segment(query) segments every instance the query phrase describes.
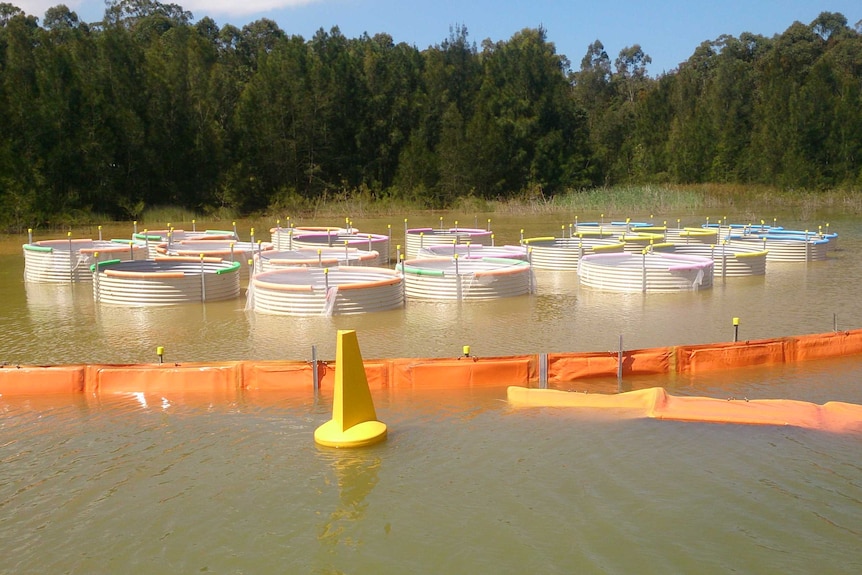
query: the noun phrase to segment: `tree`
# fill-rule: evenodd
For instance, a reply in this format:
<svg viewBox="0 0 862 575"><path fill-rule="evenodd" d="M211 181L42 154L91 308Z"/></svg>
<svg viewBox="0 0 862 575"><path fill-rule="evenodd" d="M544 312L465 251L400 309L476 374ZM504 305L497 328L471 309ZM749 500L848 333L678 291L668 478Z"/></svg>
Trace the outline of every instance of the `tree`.
<svg viewBox="0 0 862 575"><path fill-rule="evenodd" d="M811 24L812 30L826 42L838 34L844 33L848 31L847 20L845 16L839 13L827 12L821 12L815 20Z"/></svg>
<svg viewBox="0 0 862 575"><path fill-rule="evenodd" d="M646 66L652 62L651 57L643 52L639 44L635 44L632 46L623 48L620 52L615 62L616 73L613 79L624 90L627 97L630 102L634 102L636 92L644 86L644 82L646 78Z"/></svg>

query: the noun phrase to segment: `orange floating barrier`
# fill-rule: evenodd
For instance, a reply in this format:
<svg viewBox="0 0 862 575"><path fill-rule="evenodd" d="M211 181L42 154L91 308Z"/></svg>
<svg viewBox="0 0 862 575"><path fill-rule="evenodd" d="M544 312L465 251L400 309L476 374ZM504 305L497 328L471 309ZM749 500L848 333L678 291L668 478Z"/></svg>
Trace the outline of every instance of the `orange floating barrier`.
<svg viewBox="0 0 862 575"><path fill-rule="evenodd" d="M211 363L200 363L145 365L87 365L87 391L102 393L127 393L131 392L158 393L173 391L196 392L214 392L218 394L235 395L239 380L239 362Z"/></svg>
<svg viewBox="0 0 862 575"><path fill-rule="evenodd" d="M486 386L501 386L509 384L528 384L537 380L537 365L536 356L522 356L482 358L465 357L458 359L439 358L411 359L390 359L392 370L391 385L396 388L450 388L455 387L466 388Z"/></svg>
<svg viewBox="0 0 862 575"><path fill-rule="evenodd" d="M852 331L844 331L821 334L804 335L788 338L789 342L793 349L792 361L804 361L812 359L821 359L862 353L862 329Z"/></svg>
<svg viewBox="0 0 862 575"><path fill-rule="evenodd" d="M785 363L786 339L767 339L763 340L697 345L682 345L676 347L677 372L697 373L703 371L707 371L758 365L768 365Z"/></svg>
<svg viewBox="0 0 862 575"><path fill-rule="evenodd" d="M240 363L241 387L251 391L289 391L309 395L313 393L314 375L312 364L308 362L287 361L283 362L274 361L268 362L258 362L246 361ZM318 362L318 377L321 385L328 372L327 363Z"/></svg>
<svg viewBox="0 0 862 575"><path fill-rule="evenodd" d="M854 432L862 433L862 405L840 402L828 402L822 405L802 401L782 399L758 399L754 400L722 399L704 397L674 396L657 387L612 395L604 394L593 394L512 386L507 389L507 397L510 404L517 407L556 407L618 410L634 416L681 421L759 425L785 425L838 433Z"/></svg>
<svg viewBox="0 0 862 575"><path fill-rule="evenodd" d="M619 352L593 352L591 353L564 353L548 354L548 381L553 384L567 382L583 378L616 376L619 372ZM651 375L671 372L672 359L674 355L673 348L663 347L657 348L623 351L622 358L623 362L622 375Z"/></svg>
<svg viewBox="0 0 862 575"><path fill-rule="evenodd" d="M79 393L85 391L85 365L70 365L68 366L3 366L0 370L0 395L64 393Z"/></svg>

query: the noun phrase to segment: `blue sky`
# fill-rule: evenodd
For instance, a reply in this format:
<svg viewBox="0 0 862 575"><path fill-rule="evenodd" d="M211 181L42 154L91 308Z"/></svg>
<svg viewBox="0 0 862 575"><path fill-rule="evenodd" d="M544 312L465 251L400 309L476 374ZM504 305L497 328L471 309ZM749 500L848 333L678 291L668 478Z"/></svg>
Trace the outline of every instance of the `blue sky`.
<svg viewBox="0 0 862 575"><path fill-rule="evenodd" d="M700 43L727 34L737 36L746 31L770 37L782 32L796 20L808 24L824 11L843 13L851 27L862 19L862 3L858 0L726 0L706 2L687 0L666 0L660 3L629 0L582 1L546 0L516 1L471 0L173 0L199 19L210 15L220 26L228 23L241 27L246 23L262 18L272 19L287 33L309 39L320 27L328 31L335 25L349 38L381 32L389 33L396 42L405 42L423 49L441 42L449 36L450 26L465 25L471 40L481 47L482 40L489 38L493 41L507 40L520 29L542 26L560 54L566 54L576 69L590 42L600 39L613 62L621 49L636 43L653 59L648 71L652 77L671 70L688 58ZM79 19L89 22L101 20L105 0L65 0L65 4L78 13ZM61 3L53 0L4 0L41 19L46 8Z"/></svg>

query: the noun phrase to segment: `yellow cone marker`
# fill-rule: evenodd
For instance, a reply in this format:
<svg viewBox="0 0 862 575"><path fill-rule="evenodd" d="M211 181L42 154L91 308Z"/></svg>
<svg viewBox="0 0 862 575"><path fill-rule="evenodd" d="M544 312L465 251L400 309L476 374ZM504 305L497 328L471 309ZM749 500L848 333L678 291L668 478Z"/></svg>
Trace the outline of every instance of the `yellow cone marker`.
<svg viewBox="0 0 862 575"><path fill-rule="evenodd" d="M335 375L332 419L315 429L314 438L316 443L330 447L359 447L373 444L385 440L387 436L387 428L385 424L377 420L360 352L355 330L339 330L337 334L336 366Z"/></svg>

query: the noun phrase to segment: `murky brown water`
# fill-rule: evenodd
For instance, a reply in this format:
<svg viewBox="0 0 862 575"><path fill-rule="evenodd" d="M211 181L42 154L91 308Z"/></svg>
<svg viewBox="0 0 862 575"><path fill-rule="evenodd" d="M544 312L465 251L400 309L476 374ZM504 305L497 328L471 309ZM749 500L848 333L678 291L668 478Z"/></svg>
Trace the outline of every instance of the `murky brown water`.
<svg viewBox="0 0 862 575"><path fill-rule="evenodd" d="M572 572L599 573L854 573L862 569L862 439L787 428L661 422L549 409L513 410L507 406L503 387L482 391L376 396L378 416L390 426L391 439L373 449L343 452L316 448L311 433L329 417L329 401L254 395L223 406L139 395L0 397L0 573L377 573ZM169 361L240 359L309 359L314 344L322 358L333 357L337 329L357 329L364 357L457 356L466 343L480 356L557 351L616 350L621 335L626 349L732 339L732 317L740 317L740 338L754 339L862 327L862 219L835 217L795 222L787 215L786 227L802 229L828 221L840 235L840 250L821 263L770 265L766 277L718 281L712 290L680 294L614 294L579 289L575 273L538 272L538 294L493 302L451 304L411 303L403 310L351 317L290 318L243 312L244 300L160 309L126 309L93 305L91 287L23 284L22 238L7 239L0 249L0 326L6 363L153 362L156 346L164 346ZM862 402L862 367L857 357L797 365L737 370L695 377L639 378L629 386L663 385L675 393ZM529 236L552 235L560 226L553 217L493 218L498 243L517 242L520 228ZM360 229L384 233L389 220L355 221ZM598 391L617 383L598 381L583 384Z"/></svg>

